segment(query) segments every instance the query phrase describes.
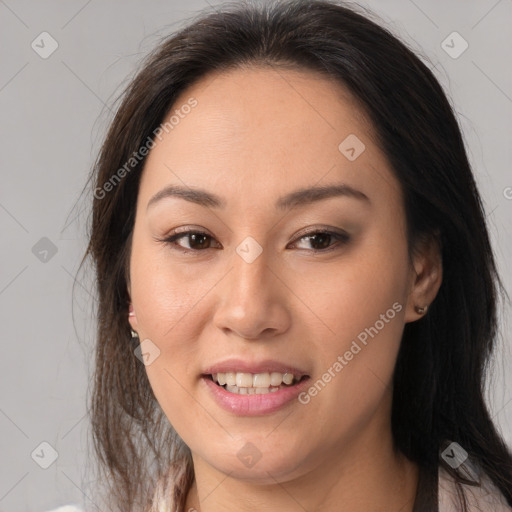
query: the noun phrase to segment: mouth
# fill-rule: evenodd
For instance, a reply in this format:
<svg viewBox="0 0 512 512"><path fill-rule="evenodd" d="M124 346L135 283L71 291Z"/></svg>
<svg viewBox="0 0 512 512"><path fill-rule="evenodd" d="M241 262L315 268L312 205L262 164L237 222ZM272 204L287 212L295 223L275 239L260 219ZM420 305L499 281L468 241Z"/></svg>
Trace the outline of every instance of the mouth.
<svg viewBox="0 0 512 512"><path fill-rule="evenodd" d="M294 366L288 362L273 360L250 361L239 358L232 358L212 365L203 369L200 379L204 386L203 390L219 407L231 414L239 416L258 416L276 413L284 408L293 407L293 404L299 404L297 398L309 384L310 376L306 371L305 367Z"/></svg>
<svg viewBox="0 0 512 512"><path fill-rule="evenodd" d="M211 381L220 388L230 393L238 395L264 395L277 392L284 389L291 388L308 379L310 376L303 374L294 374L290 372L283 373L277 372L251 373L243 372L217 372L219 373L205 374L202 376Z"/></svg>

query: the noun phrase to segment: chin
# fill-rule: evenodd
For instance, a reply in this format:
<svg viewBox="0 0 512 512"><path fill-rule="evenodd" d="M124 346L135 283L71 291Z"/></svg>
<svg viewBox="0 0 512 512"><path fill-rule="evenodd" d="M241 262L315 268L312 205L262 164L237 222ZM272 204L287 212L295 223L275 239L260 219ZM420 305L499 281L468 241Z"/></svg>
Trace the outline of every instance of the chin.
<svg viewBox="0 0 512 512"><path fill-rule="evenodd" d="M217 470L235 479L248 481L262 485L288 481L298 476L304 472L300 470L303 463L296 452L292 450L285 452L267 447L267 450L258 450L255 444L248 442L244 447L231 455L226 454L232 451L226 449L217 455L204 459Z"/></svg>

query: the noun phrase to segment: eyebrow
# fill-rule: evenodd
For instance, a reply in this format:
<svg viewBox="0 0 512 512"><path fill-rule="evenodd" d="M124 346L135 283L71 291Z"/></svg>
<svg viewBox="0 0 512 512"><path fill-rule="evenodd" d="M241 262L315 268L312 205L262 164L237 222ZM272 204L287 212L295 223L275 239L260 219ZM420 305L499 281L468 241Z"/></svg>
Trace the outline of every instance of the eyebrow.
<svg viewBox="0 0 512 512"><path fill-rule="evenodd" d="M276 202L275 207L280 210L288 210L333 197L347 197L357 199L362 201L369 205L371 204L369 197L362 192L348 185L342 183L326 186L321 186L299 189L279 198ZM177 197L202 206L218 209L226 207L226 201L214 194L199 188L190 188L177 185L169 185L158 192L148 201L147 210L157 202L168 197Z"/></svg>

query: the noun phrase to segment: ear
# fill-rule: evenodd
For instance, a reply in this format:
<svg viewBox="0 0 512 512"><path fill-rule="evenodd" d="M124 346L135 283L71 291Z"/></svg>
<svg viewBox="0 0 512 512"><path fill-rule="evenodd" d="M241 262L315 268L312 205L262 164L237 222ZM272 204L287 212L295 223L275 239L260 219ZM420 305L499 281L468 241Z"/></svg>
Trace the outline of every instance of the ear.
<svg viewBox="0 0 512 512"><path fill-rule="evenodd" d="M136 314L133 305L130 301L128 315L128 320L133 331L138 332L138 326ZM131 284L129 270L129 264L125 268L125 272L126 288L131 301Z"/></svg>
<svg viewBox="0 0 512 512"><path fill-rule="evenodd" d="M425 306L429 307L436 297L442 282L442 250L439 231L435 231L437 232L424 236L416 245L413 252L413 259L410 277L409 297L407 301L405 317L405 323L418 320L427 314L428 310L424 313L418 313L415 308L417 307L424 308Z"/></svg>
<svg viewBox="0 0 512 512"><path fill-rule="evenodd" d="M137 318L132 304L130 304L129 307L128 320L130 324L132 329L136 332L138 332L138 327Z"/></svg>

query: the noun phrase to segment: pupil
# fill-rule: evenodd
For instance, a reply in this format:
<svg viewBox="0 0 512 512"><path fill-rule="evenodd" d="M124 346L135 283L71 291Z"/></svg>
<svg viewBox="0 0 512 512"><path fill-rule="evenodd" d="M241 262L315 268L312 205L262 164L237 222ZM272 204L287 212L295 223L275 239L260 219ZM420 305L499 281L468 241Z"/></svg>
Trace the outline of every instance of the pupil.
<svg viewBox="0 0 512 512"><path fill-rule="evenodd" d="M316 234L311 237L313 239L320 239L320 244L322 249L323 248L328 247L331 235L327 234ZM313 240L313 245L315 245L314 241ZM314 247L317 248L319 247Z"/></svg>
<svg viewBox="0 0 512 512"><path fill-rule="evenodd" d="M202 238L203 240L203 244L199 244L200 248L204 248L203 245L205 242L207 238L207 236L206 235L196 234L191 234L190 236L193 242L192 242L191 246L195 247L194 246L194 242L198 241L197 240Z"/></svg>

